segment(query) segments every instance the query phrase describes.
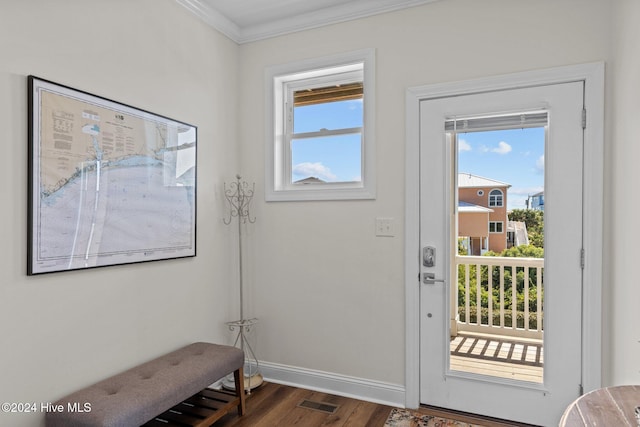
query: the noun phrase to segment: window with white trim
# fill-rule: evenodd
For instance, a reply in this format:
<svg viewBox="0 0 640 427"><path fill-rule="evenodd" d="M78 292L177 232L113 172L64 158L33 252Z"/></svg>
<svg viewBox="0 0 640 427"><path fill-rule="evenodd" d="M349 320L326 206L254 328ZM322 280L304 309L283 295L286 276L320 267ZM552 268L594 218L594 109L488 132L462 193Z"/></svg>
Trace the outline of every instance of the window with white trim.
<svg viewBox="0 0 640 427"><path fill-rule="evenodd" d="M268 98L268 124L265 197L267 201L291 200L375 199L375 162L373 132L374 87L373 82L373 49L357 52L274 67L267 70Z"/></svg>
<svg viewBox="0 0 640 427"><path fill-rule="evenodd" d="M503 233L503 222L501 221L490 221L489 224L489 233Z"/></svg>
<svg viewBox="0 0 640 427"><path fill-rule="evenodd" d="M498 189L493 189L489 194L489 207L503 207L503 193L502 191Z"/></svg>

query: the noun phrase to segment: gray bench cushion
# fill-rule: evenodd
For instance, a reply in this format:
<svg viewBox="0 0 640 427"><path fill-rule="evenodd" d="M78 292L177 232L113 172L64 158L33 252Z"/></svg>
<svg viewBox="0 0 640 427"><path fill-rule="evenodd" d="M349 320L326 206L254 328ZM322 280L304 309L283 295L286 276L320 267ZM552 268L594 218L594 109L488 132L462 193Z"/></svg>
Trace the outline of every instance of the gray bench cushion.
<svg viewBox="0 0 640 427"><path fill-rule="evenodd" d="M242 367L244 363L244 353L235 347L200 342L192 344L104 380L69 395L57 401L53 405L63 405L65 411L45 414L46 425L51 427L62 426L66 427L79 426L139 426L207 387L226 375ZM81 407L86 403L92 404L90 412L72 412L67 410L69 404Z"/></svg>

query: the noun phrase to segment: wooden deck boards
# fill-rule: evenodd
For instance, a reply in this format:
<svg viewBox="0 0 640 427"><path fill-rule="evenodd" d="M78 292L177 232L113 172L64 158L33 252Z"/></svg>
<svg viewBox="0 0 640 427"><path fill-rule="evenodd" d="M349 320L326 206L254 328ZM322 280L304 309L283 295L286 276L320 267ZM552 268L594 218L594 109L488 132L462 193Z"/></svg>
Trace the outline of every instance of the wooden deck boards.
<svg viewBox="0 0 640 427"><path fill-rule="evenodd" d="M524 381L539 383L543 383L543 376L544 354L541 340L523 340L511 337L482 335L465 332L451 339L450 349L451 353L450 366L452 370Z"/></svg>

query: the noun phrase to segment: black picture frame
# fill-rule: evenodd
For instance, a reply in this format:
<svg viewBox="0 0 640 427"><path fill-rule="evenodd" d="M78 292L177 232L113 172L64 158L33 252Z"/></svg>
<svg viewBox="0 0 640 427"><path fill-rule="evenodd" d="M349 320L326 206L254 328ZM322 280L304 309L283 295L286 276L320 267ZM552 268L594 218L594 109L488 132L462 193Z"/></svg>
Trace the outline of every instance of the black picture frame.
<svg viewBox="0 0 640 427"><path fill-rule="evenodd" d="M28 275L196 256L197 127L86 92L30 75L28 79L28 137L29 141L28 190Z"/></svg>

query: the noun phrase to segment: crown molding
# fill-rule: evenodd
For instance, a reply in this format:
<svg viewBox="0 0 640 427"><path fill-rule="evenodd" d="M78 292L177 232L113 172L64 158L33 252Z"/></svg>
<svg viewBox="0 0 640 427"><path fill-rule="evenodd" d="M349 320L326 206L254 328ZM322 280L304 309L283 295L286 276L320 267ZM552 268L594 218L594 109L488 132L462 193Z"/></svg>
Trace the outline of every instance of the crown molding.
<svg viewBox="0 0 640 427"><path fill-rule="evenodd" d="M440 0L359 0L321 9L315 11L252 26L240 27L226 16L209 6L201 0L175 0L208 24L239 44L251 42L337 23L349 21L379 14L435 2Z"/></svg>
<svg viewBox="0 0 640 427"><path fill-rule="evenodd" d="M176 2L194 14L206 23L226 36L237 43L240 43L241 33L239 26L222 14L201 1L202 0L176 0Z"/></svg>

